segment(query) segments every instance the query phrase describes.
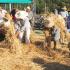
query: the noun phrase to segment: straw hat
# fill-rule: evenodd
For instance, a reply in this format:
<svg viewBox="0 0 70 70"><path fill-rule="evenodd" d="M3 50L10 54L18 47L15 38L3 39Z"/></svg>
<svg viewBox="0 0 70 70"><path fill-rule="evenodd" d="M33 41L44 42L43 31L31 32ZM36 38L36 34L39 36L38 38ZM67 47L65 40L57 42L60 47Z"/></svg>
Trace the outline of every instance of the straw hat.
<svg viewBox="0 0 70 70"><path fill-rule="evenodd" d="M67 10L66 6L65 6L61 9L66 10Z"/></svg>
<svg viewBox="0 0 70 70"><path fill-rule="evenodd" d="M27 8L29 11L31 9L29 5Z"/></svg>

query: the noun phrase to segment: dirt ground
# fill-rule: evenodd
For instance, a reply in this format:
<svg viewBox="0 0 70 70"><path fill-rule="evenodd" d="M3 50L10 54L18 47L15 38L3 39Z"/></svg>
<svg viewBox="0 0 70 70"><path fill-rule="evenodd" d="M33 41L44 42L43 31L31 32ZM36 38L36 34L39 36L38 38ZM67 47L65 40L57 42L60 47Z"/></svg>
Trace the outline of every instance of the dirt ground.
<svg viewBox="0 0 70 70"><path fill-rule="evenodd" d="M22 44L23 45L19 47L23 47L21 48L23 49L19 50L23 52L19 54L20 53L11 53L9 48L4 47L0 47L0 70L70 70L70 62L69 53L69 49L66 47L63 48L65 49L61 49L60 47L60 50L52 51L56 53L55 55L51 56L47 55L48 52L45 50L43 50L42 45L43 45L44 37L42 33L35 33L34 35L32 45L31 43L30 47L26 46L28 45Z"/></svg>

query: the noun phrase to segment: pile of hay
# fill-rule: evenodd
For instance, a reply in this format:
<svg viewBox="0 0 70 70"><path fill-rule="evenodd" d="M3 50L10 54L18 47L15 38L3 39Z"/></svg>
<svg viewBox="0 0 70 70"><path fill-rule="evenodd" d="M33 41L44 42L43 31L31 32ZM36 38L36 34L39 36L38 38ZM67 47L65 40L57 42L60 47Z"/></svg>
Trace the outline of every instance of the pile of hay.
<svg viewBox="0 0 70 70"><path fill-rule="evenodd" d="M69 33L67 32L67 28L65 26L65 21L61 15L56 15L52 13L48 14L47 13L44 17L44 23L45 27L52 27L54 25L60 28L61 35L61 39L65 41L67 41L69 38Z"/></svg>
<svg viewBox="0 0 70 70"><path fill-rule="evenodd" d="M60 27L60 29L65 30L66 29L65 26L65 21L61 15L56 15L52 13L50 13L45 15L44 16L44 21L45 25L50 26L50 25L53 26L54 25Z"/></svg>
<svg viewBox="0 0 70 70"><path fill-rule="evenodd" d="M20 51L20 45L21 47L20 43L15 34L15 31L13 22L8 22L11 24L8 26L3 25L6 23L4 21L1 26L0 24L0 39L1 39L0 43L0 47L9 48L11 52L16 52ZM2 37L3 37L3 38L2 39Z"/></svg>

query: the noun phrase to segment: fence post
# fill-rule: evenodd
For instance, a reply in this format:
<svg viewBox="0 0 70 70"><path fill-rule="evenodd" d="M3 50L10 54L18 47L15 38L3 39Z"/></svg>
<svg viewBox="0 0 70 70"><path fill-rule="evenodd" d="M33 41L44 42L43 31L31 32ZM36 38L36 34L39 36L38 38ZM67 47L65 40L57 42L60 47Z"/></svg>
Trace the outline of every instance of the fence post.
<svg viewBox="0 0 70 70"><path fill-rule="evenodd" d="M10 2L9 6L9 10L10 12L12 8L12 4Z"/></svg>

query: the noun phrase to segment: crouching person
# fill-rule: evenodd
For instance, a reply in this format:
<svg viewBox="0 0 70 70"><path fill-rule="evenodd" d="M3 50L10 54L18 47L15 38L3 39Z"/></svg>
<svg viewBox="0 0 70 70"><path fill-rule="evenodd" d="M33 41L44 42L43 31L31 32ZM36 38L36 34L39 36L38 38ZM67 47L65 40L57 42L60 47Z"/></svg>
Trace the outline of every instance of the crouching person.
<svg viewBox="0 0 70 70"><path fill-rule="evenodd" d="M60 34L60 30L57 26L53 26L52 29L52 40L54 43L54 50L59 46Z"/></svg>

